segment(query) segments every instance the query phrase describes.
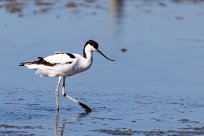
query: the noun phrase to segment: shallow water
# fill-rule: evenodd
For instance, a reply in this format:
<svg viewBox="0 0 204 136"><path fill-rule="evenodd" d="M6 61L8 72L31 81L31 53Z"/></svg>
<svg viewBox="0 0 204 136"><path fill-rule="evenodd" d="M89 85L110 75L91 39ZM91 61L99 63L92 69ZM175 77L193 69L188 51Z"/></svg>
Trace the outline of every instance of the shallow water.
<svg viewBox="0 0 204 136"><path fill-rule="evenodd" d="M1 74L0 81L0 135L119 135L204 135L204 101L203 97L204 81L203 57L204 47L204 3L198 0L188 1L144 1L146 2L128 0L126 1L106 1L84 0L76 2L69 2L62 0L56 1L52 0L51 4L47 3L37 3L33 1L20 1L20 10L9 9L13 6L3 6L8 2L13 1L0 1L0 38L1 42L0 59ZM82 49L84 42L89 39L93 39L99 42L100 48L108 57L118 60L114 62L109 62L95 52L94 57L94 63L91 69L81 74L68 78L66 82L67 83L66 90L73 96L90 106L94 111L89 114L84 114L81 107L64 98L60 94L60 110L58 114L55 109L55 89L57 82L57 78L40 78L30 71L18 66L19 63L26 60L32 60L39 56L44 56L59 51L73 52L82 53Z"/></svg>

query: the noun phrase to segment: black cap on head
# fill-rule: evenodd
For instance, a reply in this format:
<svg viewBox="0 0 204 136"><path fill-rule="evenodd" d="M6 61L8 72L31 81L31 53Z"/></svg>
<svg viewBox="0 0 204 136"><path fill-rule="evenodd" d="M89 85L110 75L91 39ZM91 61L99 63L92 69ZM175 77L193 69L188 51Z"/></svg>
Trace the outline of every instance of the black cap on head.
<svg viewBox="0 0 204 136"><path fill-rule="evenodd" d="M90 45L92 46L96 49L98 49L98 45L99 46L97 42L93 40L88 40L85 45L91 44Z"/></svg>
<svg viewBox="0 0 204 136"><path fill-rule="evenodd" d="M98 49L98 45L99 46L97 42L93 40L88 40L85 45L84 48L83 52L84 56L85 59L86 57L85 48L87 44L88 46L88 44L95 48L97 52L98 52L107 59L111 61L116 61L109 58Z"/></svg>

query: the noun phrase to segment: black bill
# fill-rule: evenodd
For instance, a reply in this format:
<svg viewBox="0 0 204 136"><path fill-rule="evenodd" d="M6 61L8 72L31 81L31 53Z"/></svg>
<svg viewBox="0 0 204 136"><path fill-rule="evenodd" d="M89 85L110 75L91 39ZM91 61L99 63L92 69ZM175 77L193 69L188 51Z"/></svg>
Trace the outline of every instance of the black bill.
<svg viewBox="0 0 204 136"><path fill-rule="evenodd" d="M116 61L114 60L113 60L104 55L100 50L97 50L99 53L107 59L111 61Z"/></svg>

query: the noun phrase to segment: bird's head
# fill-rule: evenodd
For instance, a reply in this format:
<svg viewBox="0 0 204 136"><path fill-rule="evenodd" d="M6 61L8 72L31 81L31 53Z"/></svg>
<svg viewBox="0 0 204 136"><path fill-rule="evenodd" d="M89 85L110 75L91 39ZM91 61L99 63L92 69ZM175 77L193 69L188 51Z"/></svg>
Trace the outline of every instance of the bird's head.
<svg viewBox="0 0 204 136"><path fill-rule="evenodd" d="M99 46L97 42L93 40L89 40L85 43L84 50L85 48L91 51L92 52L98 52L107 59L111 61L116 61L109 58L99 50Z"/></svg>
<svg viewBox="0 0 204 136"><path fill-rule="evenodd" d="M86 48L93 52L93 51L97 51L99 46L97 42L93 40L88 40L85 44L85 48Z"/></svg>

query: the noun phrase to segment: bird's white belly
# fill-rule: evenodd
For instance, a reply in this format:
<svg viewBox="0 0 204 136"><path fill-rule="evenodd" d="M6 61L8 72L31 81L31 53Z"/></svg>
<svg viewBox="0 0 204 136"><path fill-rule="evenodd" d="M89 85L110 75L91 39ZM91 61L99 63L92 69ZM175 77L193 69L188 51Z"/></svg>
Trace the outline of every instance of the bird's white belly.
<svg viewBox="0 0 204 136"><path fill-rule="evenodd" d="M52 77L65 76L71 76L82 72L85 71L90 68L90 66L84 67L79 66L71 64L71 65L60 66L56 66L56 67L52 69L51 75L49 77L52 75Z"/></svg>
<svg viewBox="0 0 204 136"><path fill-rule="evenodd" d="M75 67L71 69L67 69L65 73L65 76L71 76L82 72L85 71L91 67L85 67L87 68L81 67Z"/></svg>
<svg viewBox="0 0 204 136"><path fill-rule="evenodd" d="M61 65L55 65L57 66L49 67L43 67L36 69L36 74L37 74L41 76L52 77L57 77L61 76L65 77L66 76L70 76L75 74L74 67L72 67L64 65L65 66Z"/></svg>

